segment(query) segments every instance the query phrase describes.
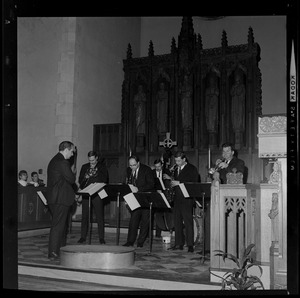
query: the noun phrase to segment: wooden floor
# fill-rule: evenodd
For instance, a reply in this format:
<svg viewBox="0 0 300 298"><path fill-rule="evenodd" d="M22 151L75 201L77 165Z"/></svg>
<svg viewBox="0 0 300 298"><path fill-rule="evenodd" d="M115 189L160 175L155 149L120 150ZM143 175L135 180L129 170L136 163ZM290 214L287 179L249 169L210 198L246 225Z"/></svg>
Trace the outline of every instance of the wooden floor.
<svg viewBox="0 0 300 298"><path fill-rule="evenodd" d="M52 291L66 292L78 291L82 292L89 291L108 291L112 294L112 291L126 291L127 294L129 290L130 291L139 291L135 288L117 286L103 285L91 283L79 282L45 278L43 277L30 276L18 275L18 284L19 290L34 291L41 291L45 292Z"/></svg>

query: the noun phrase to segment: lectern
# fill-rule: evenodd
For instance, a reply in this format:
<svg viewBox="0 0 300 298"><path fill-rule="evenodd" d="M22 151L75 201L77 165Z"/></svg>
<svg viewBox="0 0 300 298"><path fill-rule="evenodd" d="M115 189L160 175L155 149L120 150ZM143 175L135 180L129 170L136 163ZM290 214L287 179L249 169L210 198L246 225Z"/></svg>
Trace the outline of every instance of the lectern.
<svg viewBox="0 0 300 298"><path fill-rule="evenodd" d="M180 184L176 186L180 189L184 197L187 198L192 197L196 199L197 198L202 198L202 207L201 205L203 217L202 226L203 236L202 251L202 255L199 257L202 258L204 264L205 258L205 216L204 218L205 212L205 198L210 198L211 190L211 183L199 183L188 182L184 183L180 183Z"/></svg>
<svg viewBox="0 0 300 298"><path fill-rule="evenodd" d="M149 228L150 243L149 247L149 251L151 254L152 250L152 208L171 208L171 207L164 194L163 193L153 192L138 192L136 193L130 193L124 196L124 199L127 203L131 210L134 210L141 207L144 208L149 208L150 212L149 217L150 217Z"/></svg>

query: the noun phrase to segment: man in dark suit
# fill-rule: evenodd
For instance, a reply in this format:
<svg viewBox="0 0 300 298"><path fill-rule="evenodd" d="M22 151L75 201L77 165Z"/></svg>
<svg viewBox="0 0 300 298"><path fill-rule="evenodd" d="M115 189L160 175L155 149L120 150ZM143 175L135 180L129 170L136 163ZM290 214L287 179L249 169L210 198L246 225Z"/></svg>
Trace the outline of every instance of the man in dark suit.
<svg viewBox="0 0 300 298"><path fill-rule="evenodd" d="M186 240L188 248L188 252L194 252L194 237L193 214L193 206L194 202L193 198L185 198L180 190L177 186L175 189L174 208L175 235L175 245L169 249L174 250L182 250ZM191 182L199 182L199 174L197 169L195 166L188 162L186 156L183 152L179 151L174 154L175 161L177 168L174 173L174 180L171 181L171 185L174 187L180 183ZM166 176L166 178L172 178L167 176ZM184 233L184 227L185 229L185 236Z"/></svg>
<svg viewBox="0 0 300 298"><path fill-rule="evenodd" d="M154 176L155 186L155 190L159 192L165 192L167 188L170 188L170 180L164 178L164 174L171 176L171 174L169 170L163 167L163 163L160 159L156 159L154 162L154 167L155 167L152 171ZM171 212L168 210L155 210L156 227L155 230L156 231L155 236L157 237L161 237L161 232L162 230L157 223L159 218L163 219L165 212Z"/></svg>
<svg viewBox="0 0 300 298"><path fill-rule="evenodd" d="M239 172L243 174L244 176L245 169L245 165L244 161L240 159L235 156L235 150L233 146L233 144L227 142L222 145L222 160L220 159L219 158L216 162L216 170L213 174L213 178L215 179L219 179L222 184L226 184L227 183L227 179L226 177L227 173L233 173L235 168L237 173Z"/></svg>
<svg viewBox="0 0 300 298"><path fill-rule="evenodd" d="M145 192L154 191L154 179L152 171L150 167L139 162L139 157L131 155L128 159L129 166L126 171L127 183L132 184L137 188L137 192ZM140 225L140 230L139 235L137 241L137 247L142 247L147 237L149 229L150 213L150 209L141 207L132 211L128 229L127 242L122 246L133 246L137 237L138 229Z"/></svg>
<svg viewBox="0 0 300 298"><path fill-rule="evenodd" d="M93 183L97 182L102 183L108 183L109 178L108 171L103 161L98 160L98 156L97 152L93 151L88 151L88 161L90 161L82 166L80 171L79 180L80 189L82 189ZM91 198L91 204L94 209L98 226L98 230L99 240L100 244L105 244L104 236L105 232L104 216L104 202L96 192ZM88 230L89 220L89 204L88 195L82 195L82 209L81 232L81 237L78 241L78 243L85 243Z"/></svg>
<svg viewBox="0 0 300 298"><path fill-rule="evenodd" d="M76 178L76 173L72 171L70 164L68 160L73 156L75 147L73 143L69 141L63 141L59 146L59 151L50 161L47 168L47 201L52 217L49 240L48 251L48 258L51 260L55 260L59 259L60 247L65 246L66 245L66 241L68 222L68 214L75 199L75 194L73 188Z"/></svg>

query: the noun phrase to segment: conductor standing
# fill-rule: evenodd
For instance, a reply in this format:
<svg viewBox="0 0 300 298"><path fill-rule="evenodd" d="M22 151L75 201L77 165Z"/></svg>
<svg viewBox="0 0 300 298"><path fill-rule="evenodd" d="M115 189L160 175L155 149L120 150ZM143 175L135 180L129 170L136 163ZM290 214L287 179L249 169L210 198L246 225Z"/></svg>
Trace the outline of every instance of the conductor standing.
<svg viewBox="0 0 300 298"><path fill-rule="evenodd" d="M73 188L76 178L76 170L71 168L70 163L68 160L73 156L75 148L74 144L69 141L64 141L59 144L59 151L50 161L47 168L47 185L48 189L47 194L47 202L49 206L52 217L49 240L48 251L48 258L51 260L55 260L59 259L60 249L61 247L66 245L66 238L67 234L66 232L68 225L68 215L71 207L75 200L75 194Z"/></svg>

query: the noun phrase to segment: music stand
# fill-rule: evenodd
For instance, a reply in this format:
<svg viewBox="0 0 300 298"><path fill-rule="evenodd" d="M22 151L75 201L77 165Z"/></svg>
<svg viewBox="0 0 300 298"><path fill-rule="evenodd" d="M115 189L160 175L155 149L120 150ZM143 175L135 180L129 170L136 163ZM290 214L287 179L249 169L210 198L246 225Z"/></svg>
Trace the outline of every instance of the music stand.
<svg viewBox="0 0 300 298"><path fill-rule="evenodd" d="M203 217L202 224L203 239L202 248L202 255L200 255L200 259L202 258L204 264L205 258L205 217L204 219L205 211L205 197L210 197L211 191L211 183L199 183L187 182L185 183L180 183L178 186L182 193L185 198L193 197L196 198L198 197L202 198L202 213Z"/></svg>
<svg viewBox="0 0 300 298"><path fill-rule="evenodd" d="M106 184L104 183L98 183L96 182L89 185L83 189L78 191L77 194L82 195L88 195L89 205L88 203L89 208L88 217L88 244L91 244L91 205L91 198L95 193L100 191Z"/></svg>
<svg viewBox="0 0 300 298"><path fill-rule="evenodd" d="M120 205L120 198L129 193L132 191L129 185L128 184L118 183L111 183L113 184L108 184L100 191L99 195L101 199L105 198L107 196L112 197L116 197L117 199L117 215L116 234L116 245L119 245L120 231L120 214L121 210Z"/></svg>
<svg viewBox="0 0 300 298"><path fill-rule="evenodd" d="M150 212L149 217L150 215L149 226L149 235L150 239L149 252L150 254L152 251L152 208L171 208L168 201L163 193L153 192L139 192L135 193L131 193L124 196L124 199L128 204L131 210L134 210L141 207L144 208L149 208Z"/></svg>

